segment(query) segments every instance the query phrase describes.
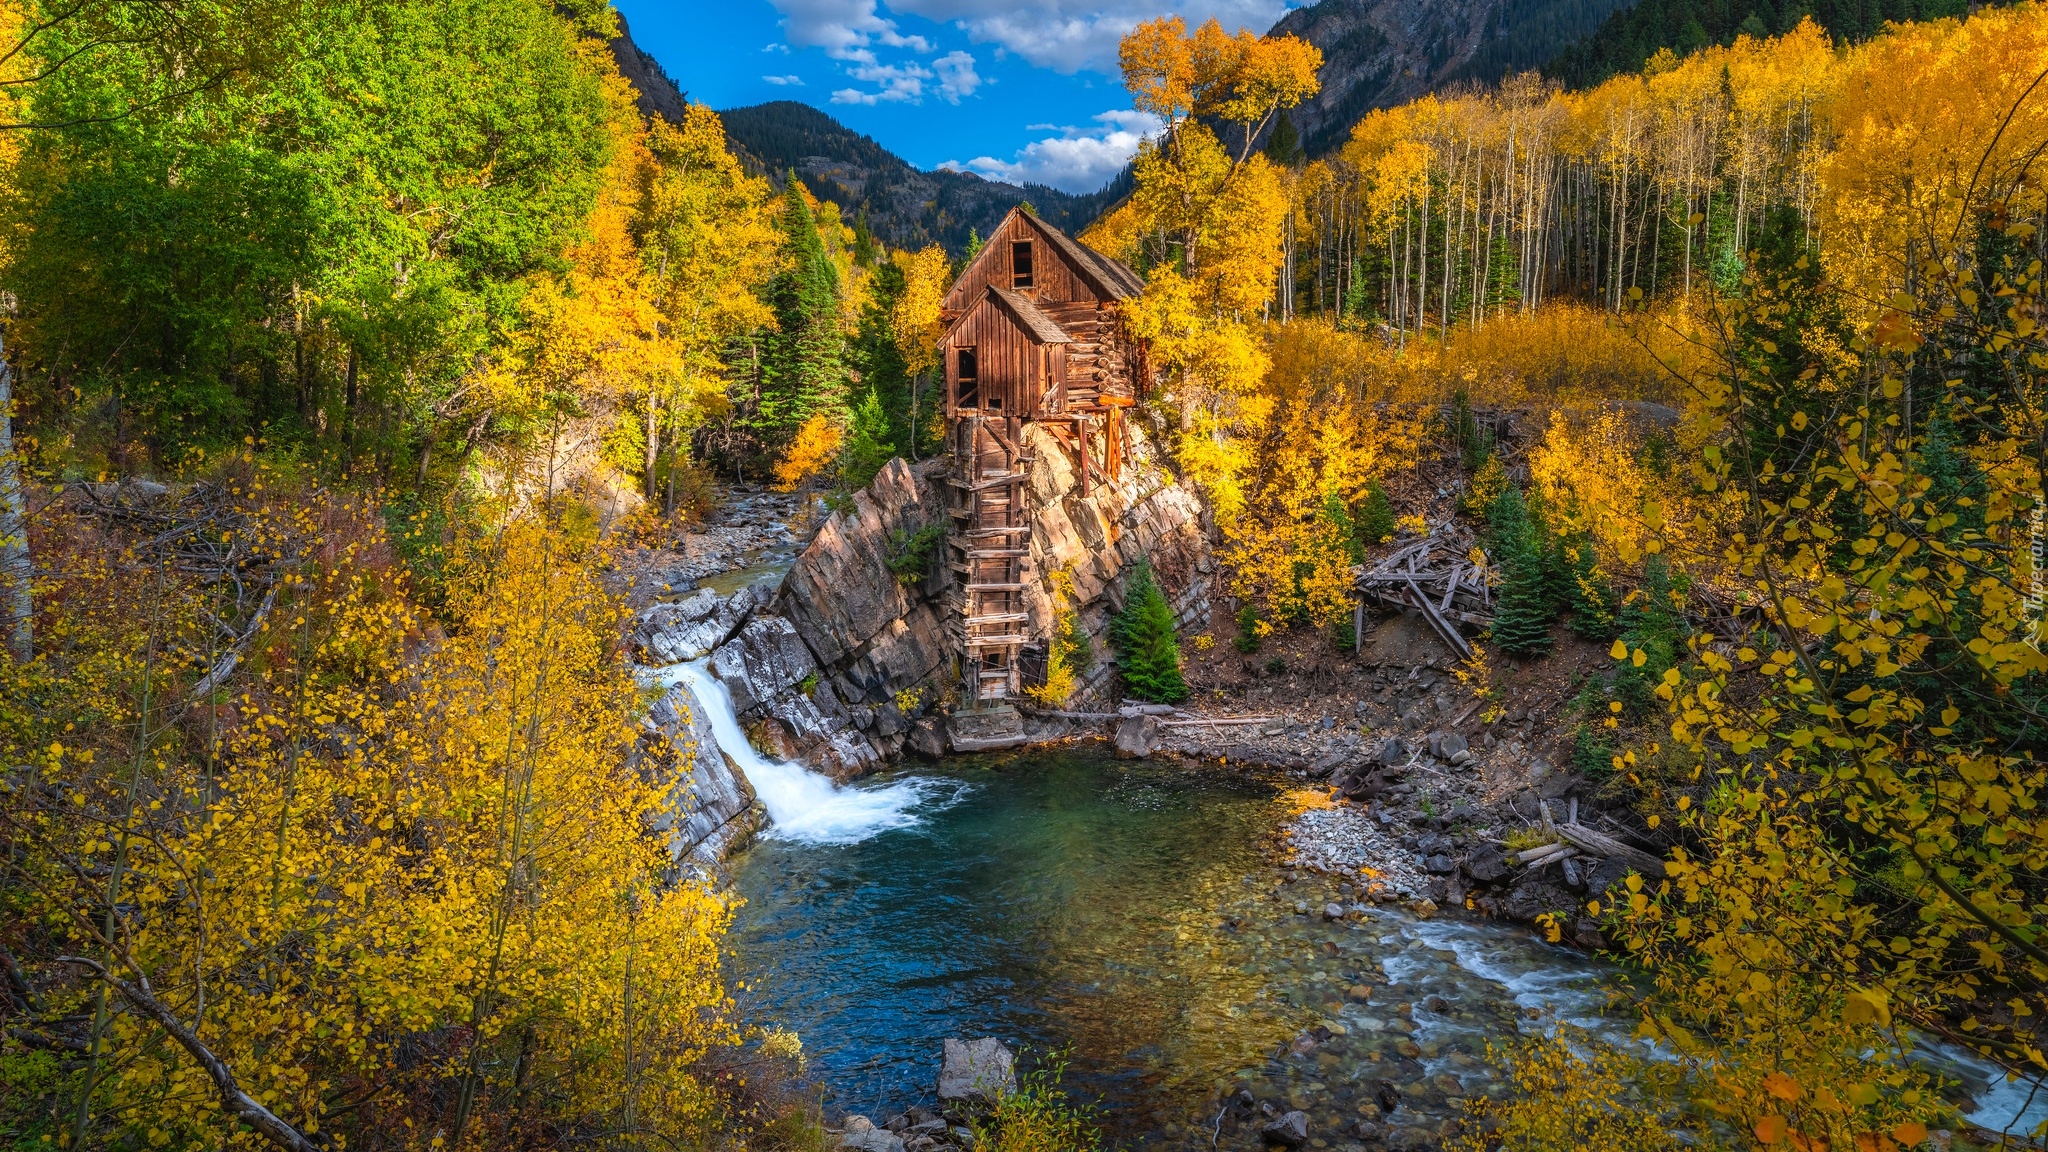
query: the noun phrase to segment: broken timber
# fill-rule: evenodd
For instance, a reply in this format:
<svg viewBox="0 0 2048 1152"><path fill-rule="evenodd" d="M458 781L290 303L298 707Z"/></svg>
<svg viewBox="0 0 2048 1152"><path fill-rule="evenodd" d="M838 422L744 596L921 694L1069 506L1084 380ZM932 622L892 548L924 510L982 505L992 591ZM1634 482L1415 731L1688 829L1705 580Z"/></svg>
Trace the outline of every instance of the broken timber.
<svg viewBox="0 0 2048 1152"><path fill-rule="evenodd" d="M1418 613L1441 640L1464 660L1472 658L1473 648L1459 630L1460 623L1484 629L1492 624L1491 588L1487 569L1444 547L1444 560L1436 567L1430 567L1433 550L1443 546L1433 535L1405 546L1369 567L1354 565L1354 586L1359 598L1356 622L1362 625L1363 606L1369 600Z"/></svg>

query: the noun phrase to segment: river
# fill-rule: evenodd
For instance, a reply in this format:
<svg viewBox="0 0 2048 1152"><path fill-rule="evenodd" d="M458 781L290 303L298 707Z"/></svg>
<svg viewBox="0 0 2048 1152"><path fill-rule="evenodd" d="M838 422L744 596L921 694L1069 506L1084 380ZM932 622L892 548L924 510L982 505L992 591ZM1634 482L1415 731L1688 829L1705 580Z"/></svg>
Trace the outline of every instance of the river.
<svg viewBox="0 0 2048 1152"><path fill-rule="evenodd" d="M1524 927L1377 909L1362 918L1330 922L1312 912L1339 895L1333 879L1292 873L1277 864L1276 834L1288 815L1282 781L1215 766L1116 761L1098 753L1071 750L968 758L858 788L833 787L814 774L801 797L779 780L769 808L808 805L733 862L733 882L745 902L735 923L735 962L754 1016L797 1029L830 1109L882 1118L932 1096L942 1037L998 1036L1033 1063L1057 1052L1070 1061L1065 1086L1096 1108L1112 1146L1151 1148L1258 1147L1257 1122L1213 1128L1220 1100L1246 1089L1261 1103L1310 1115L1313 1147L1352 1148L1362 1120L1393 1148L1435 1148L1468 1097L1493 1083L1488 1044L1565 1019L1624 1044L1632 1021L1603 1015L1609 970L1583 954L1544 943ZM2001 1128L2025 1105L2025 1085L1986 1084L1986 1068L1952 1052L1942 1061L1976 1100L1971 1118ZM1371 1099L1381 1080L1400 1094L1391 1119Z"/></svg>

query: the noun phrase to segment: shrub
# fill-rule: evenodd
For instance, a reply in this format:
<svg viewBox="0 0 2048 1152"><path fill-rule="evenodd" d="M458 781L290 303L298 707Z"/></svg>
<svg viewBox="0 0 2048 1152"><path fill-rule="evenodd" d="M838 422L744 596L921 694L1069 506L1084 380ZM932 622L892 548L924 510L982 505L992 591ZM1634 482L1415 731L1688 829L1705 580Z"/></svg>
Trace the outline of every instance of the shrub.
<svg viewBox="0 0 2048 1152"><path fill-rule="evenodd" d="M1053 573L1055 622L1048 653L1045 684L1028 692L1038 703L1049 706L1064 702L1073 692L1080 676L1092 669L1093 655L1088 636L1081 628L1078 614L1072 606L1073 590L1072 573L1065 568Z"/></svg>
<svg viewBox="0 0 2048 1152"><path fill-rule="evenodd" d="M1235 618L1240 630L1239 635L1233 639L1233 644L1239 652L1249 654L1258 651L1272 627L1263 620L1254 605L1246 604L1237 611Z"/></svg>
<svg viewBox="0 0 2048 1152"><path fill-rule="evenodd" d="M1125 606L1112 624L1111 639L1118 651L1117 665L1129 693L1137 699L1161 703L1178 703L1188 698L1189 690L1181 674L1173 611L1155 582L1149 564L1138 563L1130 578Z"/></svg>
<svg viewBox="0 0 2048 1152"><path fill-rule="evenodd" d="M946 532L941 525L933 524L914 531L898 530L891 534L888 567L900 584L909 587L921 583L928 573L939 546Z"/></svg>
<svg viewBox="0 0 2048 1152"><path fill-rule="evenodd" d="M986 1113L974 1121L975 1147L983 1152L1090 1152L1100 1146L1100 1135L1088 1109L1074 1103L1060 1085L1065 1067L1064 1059L1056 1056L1044 1068L1022 1075L1018 1091L1000 1096Z"/></svg>

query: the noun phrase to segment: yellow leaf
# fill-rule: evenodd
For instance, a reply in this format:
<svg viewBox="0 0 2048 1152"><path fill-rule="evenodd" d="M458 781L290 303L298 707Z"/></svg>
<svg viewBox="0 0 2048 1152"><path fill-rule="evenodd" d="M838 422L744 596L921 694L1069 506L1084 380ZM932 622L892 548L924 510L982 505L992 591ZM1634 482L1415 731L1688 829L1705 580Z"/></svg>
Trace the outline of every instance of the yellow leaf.
<svg viewBox="0 0 2048 1152"><path fill-rule="evenodd" d="M1763 1080L1763 1087L1772 1096L1788 1102L1798 1101L1804 1093L1802 1087L1794 1078L1782 1071L1773 1071Z"/></svg>
<svg viewBox="0 0 2048 1152"><path fill-rule="evenodd" d="M1923 1123L1916 1121L1910 1121L1897 1125L1892 1131L1892 1136L1900 1143L1909 1147L1917 1145L1925 1141L1929 1131Z"/></svg>
<svg viewBox="0 0 2048 1152"><path fill-rule="evenodd" d="M1788 1126L1784 1116L1774 1114L1763 1117L1755 1124L1754 1131L1759 1141L1767 1145L1776 1145L1784 1142L1787 1132Z"/></svg>
<svg viewBox="0 0 2048 1152"><path fill-rule="evenodd" d="M1629 649L1624 641L1617 639L1610 650L1610 656L1614 659L1618 660L1627 658L1629 654Z"/></svg>

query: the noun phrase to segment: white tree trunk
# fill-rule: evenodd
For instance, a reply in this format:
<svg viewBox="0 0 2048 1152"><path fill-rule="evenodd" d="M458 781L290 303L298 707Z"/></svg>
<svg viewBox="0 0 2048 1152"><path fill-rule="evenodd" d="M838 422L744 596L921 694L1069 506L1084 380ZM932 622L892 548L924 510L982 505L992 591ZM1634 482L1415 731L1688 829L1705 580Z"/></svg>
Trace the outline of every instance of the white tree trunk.
<svg viewBox="0 0 2048 1152"><path fill-rule="evenodd" d="M12 432L12 393L13 375L0 346L0 592L7 624L7 643L16 660L27 662L33 655L32 611L32 574L23 483Z"/></svg>

